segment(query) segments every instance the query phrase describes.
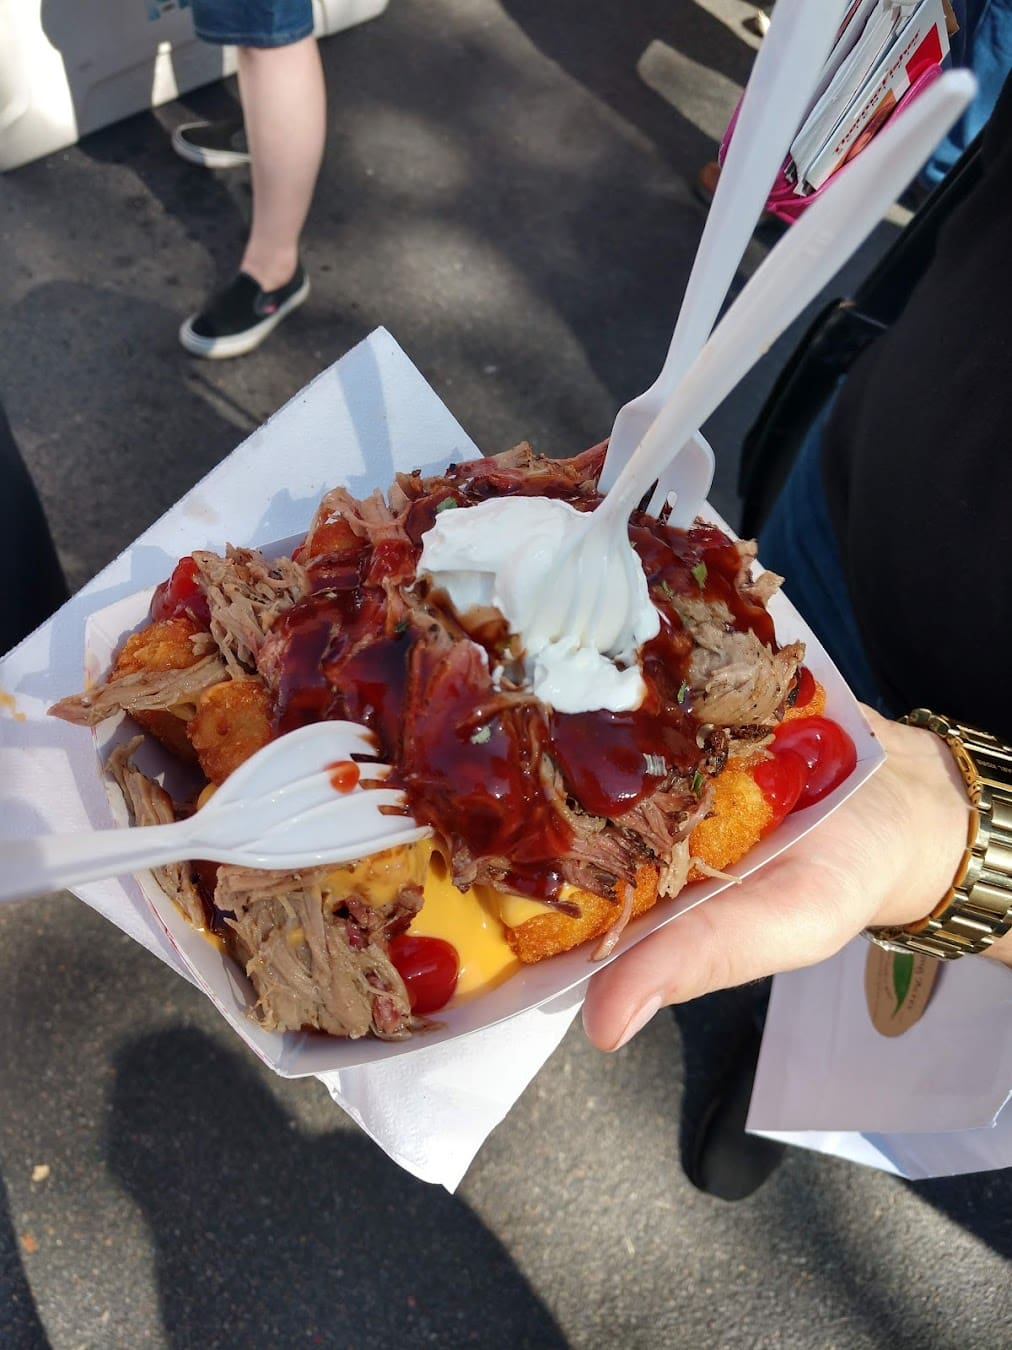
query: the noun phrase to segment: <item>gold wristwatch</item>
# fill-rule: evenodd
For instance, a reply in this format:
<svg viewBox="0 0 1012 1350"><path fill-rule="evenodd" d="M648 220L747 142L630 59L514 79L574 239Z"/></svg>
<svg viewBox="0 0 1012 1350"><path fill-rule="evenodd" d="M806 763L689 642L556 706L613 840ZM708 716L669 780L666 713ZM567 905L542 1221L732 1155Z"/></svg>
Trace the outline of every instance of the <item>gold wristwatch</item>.
<svg viewBox="0 0 1012 1350"><path fill-rule="evenodd" d="M967 851L951 889L927 918L900 928L867 929L869 939L890 951L914 951L946 960L983 951L1012 928L1012 749L992 736L920 707L899 721L930 730L945 740L965 781L971 806Z"/></svg>

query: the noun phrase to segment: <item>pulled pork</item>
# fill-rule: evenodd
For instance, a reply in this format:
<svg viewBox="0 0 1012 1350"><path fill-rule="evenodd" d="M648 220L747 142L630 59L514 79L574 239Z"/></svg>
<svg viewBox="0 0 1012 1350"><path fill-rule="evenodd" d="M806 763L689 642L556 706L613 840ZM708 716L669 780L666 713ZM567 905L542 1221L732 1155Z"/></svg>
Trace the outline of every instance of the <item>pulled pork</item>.
<svg viewBox="0 0 1012 1350"><path fill-rule="evenodd" d="M257 655L268 631L279 614L286 610L306 593L307 583L304 568L285 556L269 563L258 550L228 546L224 559L211 552L197 551L193 555L210 610L210 630L232 679L256 670Z"/></svg>
<svg viewBox="0 0 1012 1350"><path fill-rule="evenodd" d="M105 769L119 786L135 824L141 826L173 823L179 813L168 793L156 782L133 765L131 758L144 739L139 736L113 749L107 760ZM206 926L204 905L190 862L183 862L154 868L152 872L162 889L174 902L191 924L198 928Z"/></svg>
<svg viewBox="0 0 1012 1350"><path fill-rule="evenodd" d="M689 684L695 712L704 722L725 727L748 726L771 721L784 703L794 683L798 667L804 655L804 644L795 642L774 652L751 631L739 631L732 626L732 616L725 603L699 598L678 597L673 603L685 627L692 635L695 645L690 664Z"/></svg>
<svg viewBox="0 0 1012 1350"><path fill-rule="evenodd" d="M226 678L225 665L216 652L198 659L191 665L180 669L140 671L113 678L82 693L63 699L49 710L50 714L79 725L96 726L118 712L133 714L148 712L169 711L181 706L193 707L202 693Z"/></svg>
<svg viewBox="0 0 1012 1350"><path fill-rule="evenodd" d="M281 873L225 866L219 869L214 904L225 913L235 952L257 992L254 1016L268 1030L315 1028L336 1036L359 1037L369 1032L384 1039L401 1039L415 1027L403 981L388 957L385 943L392 934L405 928L422 900L418 891L404 895L394 904L373 910L364 902L347 902L335 912L327 906L327 868L297 873Z"/></svg>

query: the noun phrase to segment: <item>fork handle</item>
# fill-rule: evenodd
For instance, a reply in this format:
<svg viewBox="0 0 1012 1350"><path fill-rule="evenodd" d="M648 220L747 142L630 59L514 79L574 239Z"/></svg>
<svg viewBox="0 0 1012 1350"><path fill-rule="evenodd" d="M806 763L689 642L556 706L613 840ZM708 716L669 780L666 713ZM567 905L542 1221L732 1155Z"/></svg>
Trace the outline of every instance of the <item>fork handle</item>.
<svg viewBox="0 0 1012 1350"><path fill-rule="evenodd" d="M755 59L685 291L667 359L654 388L666 400L710 334L778 172L785 159L842 18L843 5L838 1L781 0L771 27Z"/></svg>
<svg viewBox="0 0 1012 1350"><path fill-rule="evenodd" d="M193 840L188 821L160 825L85 832L65 835L49 835L0 842L0 902L39 896L74 885L120 875L157 865L179 861L190 855Z"/></svg>
<svg viewBox="0 0 1012 1350"><path fill-rule="evenodd" d="M603 530L609 520L626 516L697 427L711 414L770 345L831 280L915 174L976 92L976 80L966 69L945 72L908 107L900 111L854 161L842 167L820 200L814 202L770 253L731 306L593 515Z"/></svg>

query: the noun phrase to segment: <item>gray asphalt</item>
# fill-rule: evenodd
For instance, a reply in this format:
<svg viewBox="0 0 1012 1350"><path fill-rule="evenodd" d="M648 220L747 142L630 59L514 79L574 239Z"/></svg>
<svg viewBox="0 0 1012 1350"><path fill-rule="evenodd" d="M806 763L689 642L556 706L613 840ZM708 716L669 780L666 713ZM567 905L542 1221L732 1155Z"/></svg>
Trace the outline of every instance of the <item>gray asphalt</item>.
<svg viewBox="0 0 1012 1350"><path fill-rule="evenodd" d="M745 1032L753 990L661 1015L626 1051L603 1057L575 1029L486 1146L455 1197L406 1177L340 1115L320 1085L280 1081L254 1061L200 996L69 895L0 911L0 1348L381 1346L764 1347L994 1350L1009 1343L1012 1172L914 1185L798 1150L753 1198L731 1206L693 1191L680 1169L680 1148L708 1090ZM483 449L498 450L525 436L550 453L570 454L602 438L618 406L656 375L704 216L689 187L730 113L753 56L740 0L618 5L602 0L394 0L384 18L324 42L331 119L326 161L304 243L314 296L258 353L235 363L198 364L177 349L175 327L238 258L249 195L244 173L203 173L172 156L167 132L194 113L221 114L233 96L221 85L126 122L0 180L0 248L7 300L0 318L0 391L47 508L69 579L79 586L311 377L379 323L390 329ZM780 342L709 425L720 458L714 501L734 521L737 446L792 340ZM845 291L896 230L887 223L835 289ZM760 231L745 261L748 272L772 241Z"/></svg>

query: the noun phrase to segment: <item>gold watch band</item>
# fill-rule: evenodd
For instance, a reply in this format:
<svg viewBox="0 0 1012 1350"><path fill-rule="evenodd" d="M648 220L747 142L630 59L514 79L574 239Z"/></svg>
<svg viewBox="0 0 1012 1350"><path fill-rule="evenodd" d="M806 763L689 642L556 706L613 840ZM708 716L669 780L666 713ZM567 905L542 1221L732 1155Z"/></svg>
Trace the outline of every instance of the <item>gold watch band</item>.
<svg viewBox="0 0 1012 1350"><path fill-rule="evenodd" d="M1012 928L1012 749L988 734L922 708L898 719L902 722L930 730L946 741L966 784L971 806L967 849L952 888L927 918L904 927L868 929L869 938L890 950L913 951L945 959L980 953Z"/></svg>

